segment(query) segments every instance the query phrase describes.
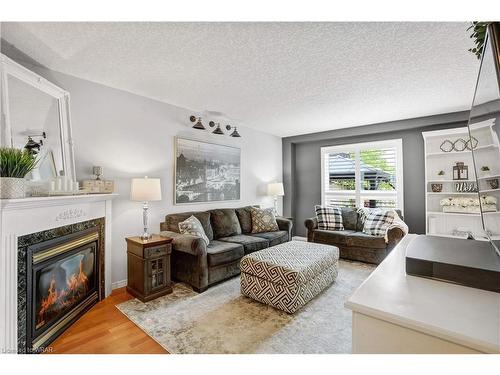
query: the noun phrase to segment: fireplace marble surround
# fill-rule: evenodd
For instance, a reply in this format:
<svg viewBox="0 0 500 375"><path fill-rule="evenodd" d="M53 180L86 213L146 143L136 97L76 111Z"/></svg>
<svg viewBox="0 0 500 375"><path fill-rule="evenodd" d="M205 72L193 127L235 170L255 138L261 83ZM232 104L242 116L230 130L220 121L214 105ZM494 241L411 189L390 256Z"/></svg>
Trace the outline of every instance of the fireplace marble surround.
<svg viewBox="0 0 500 375"><path fill-rule="evenodd" d="M101 194L97 195L64 196L60 197L42 197L19 199L0 199L0 236L1 240L0 261L0 333L0 353L17 353L18 347L18 238L30 234L89 221L95 219L104 218L105 225L104 248L111 249L112 211L112 200L118 194ZM105 297L111 293L111 276L112 252L105 250L104 289Z"/></svg>

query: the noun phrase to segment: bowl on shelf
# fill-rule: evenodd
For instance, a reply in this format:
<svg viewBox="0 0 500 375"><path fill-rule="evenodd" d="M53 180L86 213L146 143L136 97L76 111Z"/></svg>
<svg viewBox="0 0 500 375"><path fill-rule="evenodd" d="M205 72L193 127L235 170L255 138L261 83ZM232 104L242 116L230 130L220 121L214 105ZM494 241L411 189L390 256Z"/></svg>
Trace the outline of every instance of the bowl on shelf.
<svg viewBox="0 0 500 375"><path fill-rule="evenodd" d="M432 192L438 193L436 192L442 192L443 184L441 183L433 183L432 182L431 187Z"/></svg>

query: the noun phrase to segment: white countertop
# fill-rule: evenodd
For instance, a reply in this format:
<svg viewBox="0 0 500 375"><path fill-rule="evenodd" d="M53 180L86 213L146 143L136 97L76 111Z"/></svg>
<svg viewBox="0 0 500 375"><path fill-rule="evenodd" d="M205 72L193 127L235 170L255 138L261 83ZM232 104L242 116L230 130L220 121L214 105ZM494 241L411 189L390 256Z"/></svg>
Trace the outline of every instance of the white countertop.
<svg viewBox="0 0 500 375"><path fill-rule="evenodd" d="M439 281L406 275L405 268L405 257L407 244L418 235L409 234L393 250L390 254L349 298L345 306L354 311L472 348L483 352L500 353L500 294Z"/></svg>

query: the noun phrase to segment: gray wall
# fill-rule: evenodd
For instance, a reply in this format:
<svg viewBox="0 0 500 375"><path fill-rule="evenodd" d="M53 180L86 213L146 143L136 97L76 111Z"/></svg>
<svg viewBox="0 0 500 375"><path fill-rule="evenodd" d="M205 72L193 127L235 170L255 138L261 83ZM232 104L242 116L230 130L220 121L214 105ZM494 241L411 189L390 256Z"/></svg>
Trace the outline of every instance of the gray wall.
<svg viewBox="0 0 500 375"><path fill-rule="evenodd" d="M306 232L304 224L305 219L314 215L314 204L321 204L321 173L320 148L326 146L375 141L401 138L403 142L404 204L404 211L405 221L408 225L412 233L425 233L425 185L423 139L421 133L425 131L466 126L468 117L468 111L446 114L365 126L291 137L283 138L283 179L285 188L284 211L285 216L290 216L294 218L295 235L305 236Z"/></svg>

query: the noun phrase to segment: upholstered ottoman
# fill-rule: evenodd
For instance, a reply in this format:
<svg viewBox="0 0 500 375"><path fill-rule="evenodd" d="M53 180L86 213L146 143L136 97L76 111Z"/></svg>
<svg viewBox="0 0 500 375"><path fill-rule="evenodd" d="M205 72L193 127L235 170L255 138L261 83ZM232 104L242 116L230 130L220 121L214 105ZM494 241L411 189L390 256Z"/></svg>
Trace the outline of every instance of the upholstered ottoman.
<svg viewBox="0 0 500 375"><path fill-rule="evenodd" d="M303 306L330 285L336 279L338 272L339 249L333 246L301 241L291 241L249 254L243 257L240 264L241 274L241 294L289 313L293 313Z"/></svg>

